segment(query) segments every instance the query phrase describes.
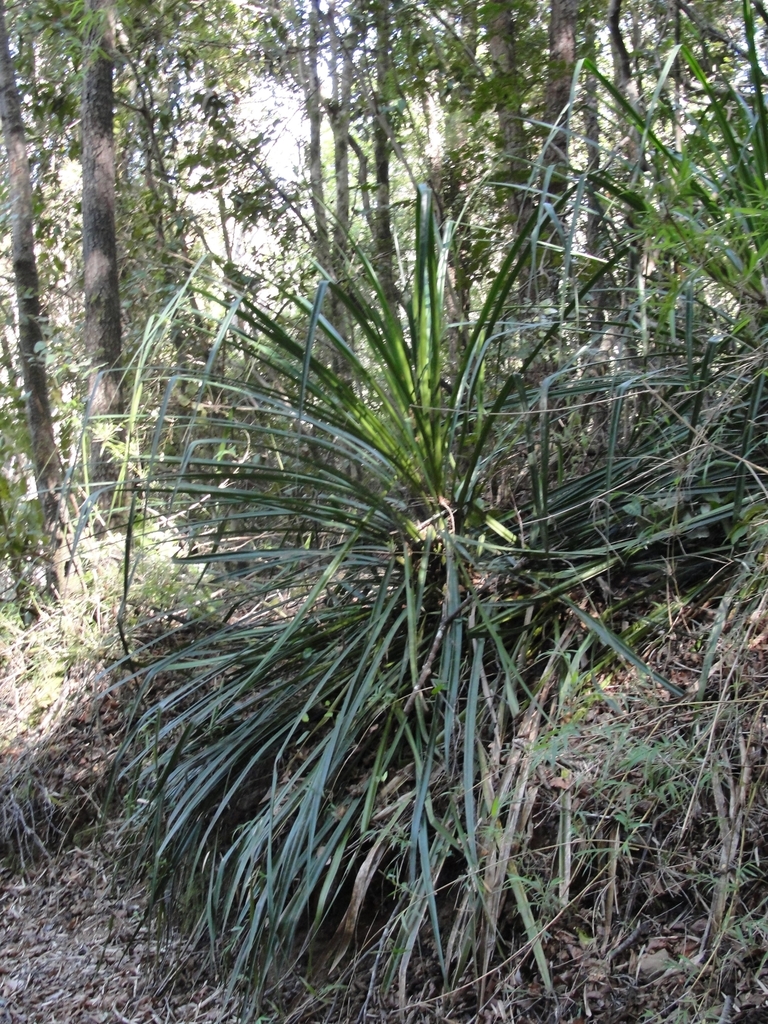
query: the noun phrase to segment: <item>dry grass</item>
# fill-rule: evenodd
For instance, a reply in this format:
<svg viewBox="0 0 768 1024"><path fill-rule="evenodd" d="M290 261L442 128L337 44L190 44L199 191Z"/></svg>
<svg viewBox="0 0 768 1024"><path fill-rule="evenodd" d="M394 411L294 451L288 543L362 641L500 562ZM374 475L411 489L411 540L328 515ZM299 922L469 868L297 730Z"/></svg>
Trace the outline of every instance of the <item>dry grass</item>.
<svg viewBox="0 0 768 1024"><path fill-rule="evenodd" d="M119 874L120 839L110 822L99 828L110 763L122 734L122 710L116 697L102 693L101 658L115 648L87 625L88 616L76 627L72 607L50 613L44 610L29 629L6 627L4 634L4 670L0 688L0 1019L11 1024L53 1024L57 1022L147 1024L235 1020L230 1001L216 980L205 957L177 932L165 932L161 947L145 920L146 893ZM53 676L49 666L58 665L57 683L41 690L39 678ZM71 638L77 628L87 645Z"/></svg>
<svg viewBox="0 0 768 1024"><path fill-rule="evenodd" d="M486 785L515 792L515 821L485 837L496 846L500 932L488 937L487 976L466 987L459 978L446 990L427 934L403 978L390 989L383 988L376 943L380 920L372 885L357 922L355 939L337 967L301 962L283 989L268 992L264 1019L288 1022L449 1021L732 1021L762 1021L768 992L768 909L764 871L768 858L768 791L766 787L768 620L760 604L752 613L733 611L706 665L713 614L704 609L696 620L678 621L647 656L653 666L693 694L706 667L705 701L636 698L636 683L626 671L601 680L610 703L578 690L565 698L553 690L529 716L526 745L500 754ZM80 1021L182 1022L226 1019L228 1003L202 951L188 946L178 932L164 932L160 946L143 922L145 892L113 874L120 841L111 825L99 836L96 828L108 767L121 735L122 709L113 693L96 699L93 667L72 666L57 696L43 713L27 719L2 754L0 788L5 859L0 886L1 941L0 1018L17 1022ZM466 879L444 875L439 898L442 913L459 921ZM29 672L6 676L5 707L9 707L8 677L13 680L19 709L34 706L34 681ZM520 890L532 920L521 918Z"/></svg>

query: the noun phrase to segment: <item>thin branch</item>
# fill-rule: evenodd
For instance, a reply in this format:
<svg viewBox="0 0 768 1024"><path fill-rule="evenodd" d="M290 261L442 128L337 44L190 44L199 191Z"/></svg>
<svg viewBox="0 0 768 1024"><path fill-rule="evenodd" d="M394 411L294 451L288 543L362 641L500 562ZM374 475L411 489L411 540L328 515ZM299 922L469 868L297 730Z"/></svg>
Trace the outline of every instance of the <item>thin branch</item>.
<svg viewBox="0 0 768 1024"><path fill-rule="evenodd" d="M748 53L731 39L714 26L704 20L692 7L686 0L677 0L679 6L690 20L700 32L713 40L721 43L727 47L735 54L744 60L748 59Z"/></svg>
<svg viewBox="0 0 768 1024"><path fill-rule="evenodd" d="M349 142L358 160L358 183L361 193L361 197L364 213L371 232L373 232L373 218L368 191L369 186L368 179L368 159L358 141L350 134L349 137Z"/></svg>
<svg viewBox="0 0 768 1024"><path fill-rule="evenodd" d="M760 0L753 0L753 4L757 12L768 27L768 12L763 4Z"/></svg>

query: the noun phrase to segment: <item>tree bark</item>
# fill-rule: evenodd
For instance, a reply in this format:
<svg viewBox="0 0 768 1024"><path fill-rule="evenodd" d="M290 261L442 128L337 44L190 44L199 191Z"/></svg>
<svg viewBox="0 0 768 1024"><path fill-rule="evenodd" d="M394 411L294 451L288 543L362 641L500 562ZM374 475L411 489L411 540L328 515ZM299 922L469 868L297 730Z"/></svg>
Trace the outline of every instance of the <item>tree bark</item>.
<svg viewBox="0 0 768 1024"><path fill-rule="evenodd" d="M21 108L9 46L4 3L0 0L0 114L8 159L12 230L12 256L18 308L18 332L20 361L25 393L25 403L37 489L46 528L58 545L59 509L59 494L62 480L60 460L55 440L45 364L38 276L34 244L32 187Z"/></svg>
<svg viewBox="0 0 768 1024"><path fill-rule="evenodd" d="M374 248L376 255L376 265L383 292L391 306L395 306L398 300L398 291L395 283L394 262L394 242L391 217L390 170L391 145L387 122L388 106L390 97L392 69L391 56L391 20L388 0L374 0L374 20L376 35L376 54L375 119L373 133L376 186L376 206L374 218Z"/></svg>
<svg viewBox="0 0 768 1024"><path fill-rule="evenodd" d="M333 88L333 96L327 108L333 134L333 153L336 194L336 220L333 227L334 244L339 254L346 251L349 228L349 137L350 107L352 99L352 58L347 40L340 38L337 25L334 20L336 16L335 4L331 4L329 14L331 25L331 45Z"/></svg>
<svg viewBox="0 0 768 1024"><path fill-rule="evenodd" d="M608 24L614 63L614 79L616 87L637 111L642 111L640 89L637 80L633 74L631 58L626 45L621 25L621 10L622 0L610 0L608 11ZM630 162L635 163L641 159L640 144L640 135L636 127L631 127L624 144L625 155Z"/></svg>
<svg viewBox="0 0 768 1024"><path fill-rule="evenodd" d="M576 58L576 27L578 7L577 0L551 0L549 35L549 68L546 95L545 120L551 125L561 125L560 129L554 136L550 144L553 148L558 162L567 163L569 135L569 105L572 80Z"/></svg>
<svg viewBox="0 0 768 1024"><path fill-rule="evenodd" d="M600 169L600 136L598 80L595 75L590 73L586 77L584 117L584 136L587 147L588 169L592 175ZM589 206L586 222L586 249L590 254L597 255L600 247L602 225L604 216L598 192L591 180L588 185ZM588 304L592 310L590 329L595 337L604 335L606 316L605 311L607 299L605 283L595 289L589 297ZM593 16L589 16L586 28L586 42L587 56L596 63L598 52L598 27Z"/></svg>
<svg viewBox="0 0 768 1024"><path fill-rule="evenodd" d="M353 69L351 52L353 44L350 36L341 37L335 4L329 4L328 23L330 38L332 85L332 96L327 106L329 120L333 136L334 153L335 218L333 228L333 247L331 263L336 281L342 284L346 276L350 219L350 197L349 164L351 107ZM354 344L350 320L343 305L335 294L331 296L331 312L334 324L350 345Z"/></svg>
<svg viewBox="0 0 768 1024"><path fill-rule="evenodd" d="M508 0L500 4L488 27L488 46L498 84L496 108L503 147L512 188L509 194L508 207L516 220L524 216L528 206L522 187L527 183L530 170L528 144L520 102L518 55L517 51L518 37L513 3Z"/></svg>
<svg viewBox="0 0 768 1024"><path fill-rule="evenodd" d="M590 73L587 77L585 91L586 99L584 113L584 134L587 147L587 164L590 172L596 172L600 166L600 138L598 84L596 76ZM598 237L601 218L596 194L590 187L590 208L587 219L586 239L588 252L596 254L598 245ZM597 28L594 19L589 17L587 27L587 49L589 58L595 62L597 58Z"/></svg>
<svg viewBox="0 0 768 1024"><path fill-rule="evenodd" d="M312 0L309 15L309 42L306 60L303 64L302 73L306 109L310 130L308 155L311 195L315 226L315 255L318 262L327 272L331 272L330 261L330 238L326 206L322 160L322 111L320 79L318 61L320 38L319 6L317 0Z"/></svg>
<svg viewBox="0 0 768 1024"><path fill-rule="evenodd" d="M632 74L631 60L624 39L621 27L621 6L622 0L610 0L608 15L608 25L614 57L615 75L614 75L616 86L636 108L639 103L639 90Z"/></svg>
<svg viewBox="0 0 768 1024"><path fill-rule="evenodd" d="M114 8L109 0L87 0L86 8L94 23L86 43L85 72L82 99L82 167L83 187L82 200L85 310L84 341L92 369L90 380L90 414L96 418L116 415L122 411L121 377L122 343L115 219L115 155L113 129ZM92 437L90 462L91 484L117 480L117 465L101 440Z"/></svg>

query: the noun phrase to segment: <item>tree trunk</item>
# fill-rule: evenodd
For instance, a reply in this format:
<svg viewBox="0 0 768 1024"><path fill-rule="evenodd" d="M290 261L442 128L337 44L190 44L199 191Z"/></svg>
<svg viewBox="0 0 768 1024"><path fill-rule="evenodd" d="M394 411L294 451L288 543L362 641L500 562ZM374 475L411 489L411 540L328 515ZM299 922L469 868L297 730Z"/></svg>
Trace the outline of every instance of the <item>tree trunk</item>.
<svg viewBox="0 0 768 1024"><path fill-rule="evenodd" d="M375 59L376 71L374 140L374 157L376 180L376 208L374 218L374 248L376 255L376 266L383 292L391 306L395 306L398 300L394 269L394 243L391 218L390 163L391 145L387 119L391 87L392 66L391 61L391 20L388 0L374 0L374 19L376 34L376 52Z"/></svg>
<svg viewBox="0 0 768 1024"><path fill-rule="evenodd" d="M350 212L349 164L352 79L353 72L350 41L340 36L336 15L335 5L331 4L329 10L329 24L331 48L333 93L328 108L329 119L333 135L334 147L335 213L333 235L332 268L336 281L342 283L346 273ZM348 342L352 344L349 321L344 306L333 295L331 306L334 323Z"/></svg>
<svg viewBox="0 0 768 1024"><path fill-rule="evenodd" d="M517 26L515 21L513 4L509 0L504 4L500 4L488 27L488 46L498 84L496 93L499 97L496 107L503 146L512 188L509 192L508 208L516 220L525 216L528 208L525 194L522 188L527 183L530 170L528 144L520 102L519 74L517 48Z"/></svg>
<svg viewBox="0 0 768 1024"><path fill-rule="evenodd" d="M576 26L578 5L576 0L552 0L551 5L549 31L549 68L546 95L545 120L551 125L561 125L560 130L554 135L550 144L557 162L565 164L568 158L569 101L576 56Z"/></svg>
<svg viewBox="0 0 768 1024"><path fill-rule="evenodd" d="M0 112L9 168L9 188L12 216L12 256L18 308L18 331L20 362L25 391L25 401L37 489L46 528L58 547L59 497L61 482L61 466L54 435L45 364L38 277L34 245L32 188L20 102L10 53L3 0L0 0Z"/></svg>
<svg viewBox="0 0 768 1024"><path fill-rule="evenodd" d="M675 146L678 151L682 151L683 146L682 109L683 76L680 56L678 53L673 66ZM681 30L681 11L679 2L675 0L670 0L670 13L672 17L674 26L674 44L679 47L682 41Z"/></svg>
<svg viewBox="0 0 768 1024"><path fill-rule="evenodd" d="M598 80L595 75L590 73L586 79L584 115L584 136L587 147L588 169L592 175L600 169L600 136ZM591 180L587 189L589 206L586 223L586 249L590 254L597 255L600 247L603 218L603 212L598 192ZM592 310L590 328L594 336L604 336L606 316L605 312L607 301L606 283L604 282L590 293L588 303ZM596 63L598 52L598 27L594 18L589 16L586 28L586 42L587 56Z"/></svg>
<svg viewBox="0 0 768 1024"><path fill-rule="evenodd" d="M590 73L586 78L584 118L584 134L587 147L587 157L589 172L596 172L600 166L600 138L598 84L596 76ZM601 216L598 207L599 200L595 191L590 186L590 208L587 219L586 239L588 252L596 254L598 245ZM590 16L587 26L587 49L589 58L595 62L597 58L597 28L594 19Z"/></svg>
<svg viewBox="0 0 768 1024"><path fill-rule="evenodd" d="M639 107L639 91L632 73L630 56L625 43L621 27L621 6L622 0L610 0L608 15L608 24L614 59L615 72L614 77L616 86L635 107Z"/></svg>
<svg viewBox="0 0 768 1024"><path fill-rule="evenodd" d="M346 251L348 238L350 209L349 178L349 140L352 82L352 61L347 40L339 37L337 25L333 24L331 30L333 93L329 109L329 116L334 142L334 159L336 200L335 205L334 243L337 253L342 256ZM332 4L329 13L330 20L335 18L335 8Z"/></svg>
<svg viewBox="0 0 768 1024"><path fill-rule="evenodd" d="M93 19L93 26L86 44L85 72L82 99L82 166L83 188L82 200L85 310L84 341L91 366L90 391L90 413L94 418L112 416L122 411L121 378L121 325L115 220L115 158L113 128L114 9L109 0L87 0L87 11ZM91 484L117 480L117 467L102 440L92 438L90 464Z"/></svg>
<svg viewBox="0 0 768 1024"><path fill-rule="evenodd" d="M315 225L315 255L318 262L327 272L331 272L330 261L330 239L326 206L322 161L322 111L320 79L318 61L320 38L319 10L317 0L312 0L309 15L309 42L306 61L302 61L302 75L306 109L310 130L308 157L311 194Z"/></svg>

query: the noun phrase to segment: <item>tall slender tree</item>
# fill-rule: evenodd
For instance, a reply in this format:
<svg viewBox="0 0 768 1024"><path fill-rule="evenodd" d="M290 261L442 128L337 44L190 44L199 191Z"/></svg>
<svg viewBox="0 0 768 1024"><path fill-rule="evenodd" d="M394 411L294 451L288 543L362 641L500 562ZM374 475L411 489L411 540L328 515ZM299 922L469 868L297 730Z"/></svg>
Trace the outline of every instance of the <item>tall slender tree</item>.
<svg viewBox="0 0 768 1024"><path fill-rule="evenodd" d="M12 232L12 256L18 308L18 335L20 362L25 392L25 403L37 489L47 530L58 540L59 498L62 477L60 461L54 433L45 362L39 283L34 243L32 186L21 107L9 45L4 3L0 0L0 110L5 146L7 152Z"/></svg>
<svg viewBox="0 0 768 1024"><path fill-rule="evenodd" d="M327 105L333 137L334 150L335 212L333 236L334 242L334 264L342 263L347 247L350 220L349 143L353 70L351 50L353 46L351 33L344 35L337 21L338 15L335 4L330 4L328 16L331 56L332 96Z"/></svg>
<svg viewBox="0 0 768 1024"><path fill-rule="evenodd" d="M325 197L325 189L322 159L322 117L323 111L319 62L321 42L321 24L318 0L312 0L308 20L308 44L306 56L301 65L305 104L310 131L308 151L308 158L311 195L315 226L315 255L323 269L330 270L330 236Z"/></svg>
<svg viewBox="0 0 768 1024"><path fill-rule="evenodd" d="M330 48L329 70L331 74L332 94L326 105L333 137L335 206L332 239L331 265L334 276L339 283L346 277L346 258L348 250L350 219L350 190L349 167L350 131L353 73L352 53L356 40L353 31L344 32L343 24L346 11L338 10L336 3L330 3L327 18ZM342 303L335 293L331 296L331 309L334 322L351 343L351 322Z"/></svg>
<svg viewBox="0 0 768 1024"><path fill-rule="evenodd" d="M84 339L91 365L90 392L90 410L93 417L109 416L121 412L121 321L115 221L115 170L113 78L115 23L114 5L108 0L87 0L87 30L85 71L82 98L82 200L85 316ZM91 449L90 470L92 482L116 480L116 466L102 441L94 438Z"/></svg>
<svg viewBox="0 0 768 1024"><path fill-rule="evenodd" d="M378 272L384 294L391 305L397 303L398 293L395 281L394 262L394 240L392 226L390 184L390 157L392 148L388 115L393 72L392 65L392 35L391 13L388 0L373 0L373 21L375 28L375 84L373 140L376 187L376 207L374 219L374 245Z"/></svg>
<svg viewBox="0 0 768 1024"><path fill-rule="evenodd" d="M550 11L549 36L549 69L547 85L545 118L550 125L560 124L561 128L554 136L551 145L554 150L554 156L558 161L567 162L569 137L568 126L569 115L568 110L572 79L576 58L576 28L578 5L576 0L552 0Z"/></svg>
<svg viewBox="0 0 768 1024"><path fill-rule="evenodd" d="M514 218L524 217L525 193L518 186L525 185L530 171L530 155L521 102L520 33L518 22L519 18L512 3L508 1L490 6L490 17L487 25L488 47L493 69L494 93L501 137L509 183L513 186L507 193L507 205Z"/></svg>
<svg viewBox="0 0 768 1024"><path fill-rule="evenodd" d="M621 25L622 9L622 0L610 0L608 12L608 25L613 53L613 59L615 72L614 76L617 87L633 105L637 106L639 102L639 90L637 82L632 72L632 65L629 52L626 45Z"/></svg>

